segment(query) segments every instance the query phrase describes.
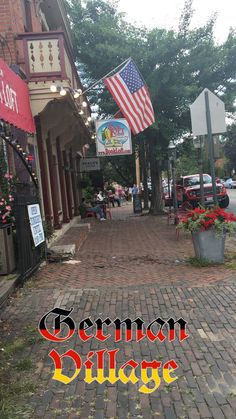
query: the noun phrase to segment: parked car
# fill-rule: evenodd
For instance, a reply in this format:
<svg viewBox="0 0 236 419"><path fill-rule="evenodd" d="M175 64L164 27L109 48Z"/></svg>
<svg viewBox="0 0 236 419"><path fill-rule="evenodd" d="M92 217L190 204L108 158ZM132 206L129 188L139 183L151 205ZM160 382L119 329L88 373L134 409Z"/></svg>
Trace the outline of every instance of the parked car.
<svg viewBox="0 0 236 419"><path fill-rule="evenodd" d="M198 206L201 200L200 187L200 177L198 173L194 175L186 176L181 177L176 183L177 200L179 204L188 201L192 206L194 208ZM213 196L212 181L211 176L207 174L203 174L204 192L205 203L210 205L213 204ZM216 183L216 187L217 199L220 207L224 208L228 207L229 203L229 197L226 190L225 186L221 183Z"/></svg>

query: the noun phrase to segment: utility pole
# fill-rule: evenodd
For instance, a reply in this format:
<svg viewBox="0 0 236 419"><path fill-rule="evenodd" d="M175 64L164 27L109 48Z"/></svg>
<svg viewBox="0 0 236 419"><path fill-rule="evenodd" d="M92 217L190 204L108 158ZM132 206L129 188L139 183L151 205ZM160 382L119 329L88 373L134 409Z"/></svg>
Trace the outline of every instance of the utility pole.
<svg viewBox="0 0 236 419"><path fill-rule="evenodd" d="M212 134L211 117L210 112L208 91L203 92L205 96L206 114L207 131L208 141L208 148L210 161L211 171L212 182L213 196L214 204L217 205L218 203L217 199L216 186L215 170L214 161L214 146Z"/></svg>

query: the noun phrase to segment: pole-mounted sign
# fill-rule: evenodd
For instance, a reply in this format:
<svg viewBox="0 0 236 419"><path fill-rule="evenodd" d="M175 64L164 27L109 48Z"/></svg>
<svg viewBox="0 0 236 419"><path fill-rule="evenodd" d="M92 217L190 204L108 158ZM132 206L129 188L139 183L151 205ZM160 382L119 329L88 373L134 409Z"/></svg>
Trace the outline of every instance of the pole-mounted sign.
<svg viewBox="0 0 236 419"><path fill-rule="evenodd" d="M226 132L225 113L225 107L224 102L220 99L208 89L206 88L197 98L194 103L190 105L190 109L192 126L192 132L194 136L207 135L208 139L208 147L211 167L211 171L213 194L214 202L217 206L216 182L215 178L214 155L214 146L213 141L212 134L217 134Z"/></svg>

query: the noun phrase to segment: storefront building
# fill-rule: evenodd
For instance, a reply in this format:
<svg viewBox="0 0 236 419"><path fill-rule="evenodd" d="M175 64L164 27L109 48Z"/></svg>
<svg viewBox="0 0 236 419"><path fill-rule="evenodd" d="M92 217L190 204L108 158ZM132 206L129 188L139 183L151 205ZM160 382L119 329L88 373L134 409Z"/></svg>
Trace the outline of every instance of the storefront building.
<svg viewBox="0 0 236 419"><path fill-rule="evenodd" d="M62 0L18 0L12 1L0 0L0 40L1 44L0 55L18 75L25 80L29 88L30 102L36 128L36 134L28 135L21 132L17 133L21 145L32 157L32 165L37 174L42 206L43 216L50 225L57 229L77 215L81 196L80 186L79 162L85 145L90 143L92 132L89 102L81 93L83 89L74 62L72 37Z"/></svg>

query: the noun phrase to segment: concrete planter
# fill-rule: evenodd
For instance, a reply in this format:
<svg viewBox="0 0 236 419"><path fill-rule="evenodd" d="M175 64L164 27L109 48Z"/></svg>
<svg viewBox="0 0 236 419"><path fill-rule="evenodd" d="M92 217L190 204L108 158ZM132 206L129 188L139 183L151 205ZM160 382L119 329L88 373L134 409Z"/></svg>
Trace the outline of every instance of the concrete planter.
<svg viewBox="0 0 236 419"><path fill-rule="evenodd" d="M0 228L0 275L7 275L11 273L15 270L16 266L14 248L13 242L12 227L9 223L8 225L1 225Z"/></svg>
<svg viewBox="0 0 236 419"><path fill-rule="evenodd" d="M195 253L196 257L209 261L209 262L222 263L224 262L224 258L225 240L227 234L223 233L219 236L214 229L209 230L196 232L192 232L192 236Z"/></svg>

